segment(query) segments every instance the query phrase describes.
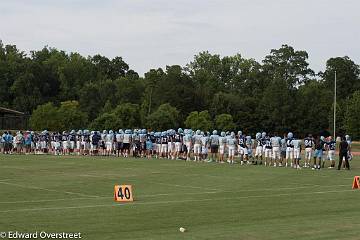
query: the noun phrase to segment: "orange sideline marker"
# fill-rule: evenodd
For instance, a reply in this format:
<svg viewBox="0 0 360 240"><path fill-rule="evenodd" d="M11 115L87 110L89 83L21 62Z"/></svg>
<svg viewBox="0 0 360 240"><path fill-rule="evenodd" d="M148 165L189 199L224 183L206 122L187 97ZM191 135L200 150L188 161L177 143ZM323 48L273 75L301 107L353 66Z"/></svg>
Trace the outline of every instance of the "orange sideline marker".
<svg viewBox="0 0 360 240"><path fill-rule="evenodd" d="M359 189L360 187L360 179L359 181L360 177L359 176L355 176L353 182L352 189Z"/></svg>

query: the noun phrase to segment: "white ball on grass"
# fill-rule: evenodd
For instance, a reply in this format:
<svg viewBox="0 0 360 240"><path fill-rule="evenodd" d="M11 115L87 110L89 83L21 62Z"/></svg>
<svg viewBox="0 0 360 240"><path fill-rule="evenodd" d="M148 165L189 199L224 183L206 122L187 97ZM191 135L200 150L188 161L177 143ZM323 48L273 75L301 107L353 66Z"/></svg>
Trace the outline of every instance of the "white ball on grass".
<svg viewBox="0 0 360 240"><path fill-rule="evenodd" d="M187 230L183 227L180 227L179 230L181 232L185 232Z"/></svg>

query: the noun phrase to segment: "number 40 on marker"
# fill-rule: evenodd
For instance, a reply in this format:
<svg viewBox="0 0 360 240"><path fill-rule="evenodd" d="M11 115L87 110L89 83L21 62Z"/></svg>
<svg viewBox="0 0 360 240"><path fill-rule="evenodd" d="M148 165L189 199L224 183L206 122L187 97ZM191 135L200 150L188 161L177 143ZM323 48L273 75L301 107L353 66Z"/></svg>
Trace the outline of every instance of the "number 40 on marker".
<svg viewBox="0 0 360 240"><path fill-rule="evenodd" d="M133 199L132 186L130 185L115 185L114 188L114 198L116 202L130 202L134 201Z"/></svg>

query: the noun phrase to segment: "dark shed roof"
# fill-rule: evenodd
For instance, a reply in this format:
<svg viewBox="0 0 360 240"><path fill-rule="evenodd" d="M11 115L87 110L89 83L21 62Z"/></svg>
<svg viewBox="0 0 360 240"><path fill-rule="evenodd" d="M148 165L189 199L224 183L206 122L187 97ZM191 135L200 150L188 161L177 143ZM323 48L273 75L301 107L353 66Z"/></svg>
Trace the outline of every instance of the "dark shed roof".
<svg viewBox="0 0 360 240"><path fill-rule="evenodd" d="M0 107L0 114L5 114L20 115L25 115L25 113L10 109L2 107Z"/></svg>

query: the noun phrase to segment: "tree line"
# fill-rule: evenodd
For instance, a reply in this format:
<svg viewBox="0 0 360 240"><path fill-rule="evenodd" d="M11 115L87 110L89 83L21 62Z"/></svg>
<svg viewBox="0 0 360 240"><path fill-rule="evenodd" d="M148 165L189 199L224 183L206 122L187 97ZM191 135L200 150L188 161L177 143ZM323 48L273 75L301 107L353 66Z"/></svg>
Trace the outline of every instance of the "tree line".
<svg viewBox="0 0 360 240"><path fill-rule="evenodd" d="M84 56L48 47L27 54L13 45L4 45L0 40L0 106L12 108L31 114L30 124L33 129L64 130L83 128L97 129L148 128L160 130L181 127L201 128L206 131L215 128L222 130L240 130L251 134L260 131L283 133L291 130L300 135L333 129L334 87L335 70L337 75L337 129L339 134L349 133L354 139L360 139L360 67L348 57L334 57L327 60L324 72L315 72L309 67L307 51L297 50L288 45L283 45L278 49L273 49L261 62L243 57L239 54L224 57L204 51L197 54L192 61L184 66L172 65L165 68L151 69L141 77L120 56L110 59L102 55Z"/></svg>

